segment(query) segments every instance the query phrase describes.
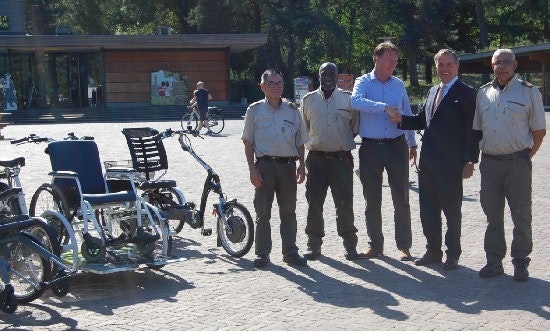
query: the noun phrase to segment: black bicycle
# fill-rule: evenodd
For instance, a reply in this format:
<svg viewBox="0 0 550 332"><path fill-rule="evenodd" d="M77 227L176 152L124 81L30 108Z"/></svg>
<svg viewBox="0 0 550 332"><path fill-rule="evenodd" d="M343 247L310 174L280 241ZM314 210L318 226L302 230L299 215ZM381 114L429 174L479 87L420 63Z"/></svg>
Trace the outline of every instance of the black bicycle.
<svg viewBox="0 0 550 332"><path fill-rule="evenodd" d="M148 203L158 207L166 213L169 221L170 229L175 233L180 232L186 223L193 229L201 228L201 235L210 236L213 230L205 227L205 212L208 197L211 191L218 195L218 202L213 205L217 221L218 246L222 246L232 257L242 257L248 253L254 240L254 222L248 210L235 199L228 200L222 190L219 175L193 150L188 134L200 137L196 132L183 130L175 131L168 129L160 133L156 130L151 128L125 128L123 132L127 140L132 158L132 167L143 175L143 179L137 184L137 188L142 191L142 195ZM187 201L181 189L177 188L175 180L160 180L163 174L155 179L154 172L168 169L166 154L162 140L178 134L178 140L183 151L188 152L207 171L198 211L194 202Z"/></svg>
<svg viewBox="0 0 550 332"><path fill-rule="evenodd" d="M206 115L209 127L213 134L219 134L224 128L224 119L222 115L222 109L215 106L210 106ZM183 130L187 130L190 126L192 130L197 130L199 125L200 119L198 111L196 107L188 106L188 112L182 116L181 122L181 126Z"/></svg>

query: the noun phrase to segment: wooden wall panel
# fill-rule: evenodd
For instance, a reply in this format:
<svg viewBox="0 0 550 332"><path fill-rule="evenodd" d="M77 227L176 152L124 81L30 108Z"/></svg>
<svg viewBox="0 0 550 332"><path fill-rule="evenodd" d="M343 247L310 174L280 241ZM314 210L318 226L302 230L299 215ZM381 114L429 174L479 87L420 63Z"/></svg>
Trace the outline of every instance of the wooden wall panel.
<svg viewBox="0 0 550 332"><path fill-rule="evenodd" d="M189 93L188 99L192 99L192 93L196 88L196 81L203 81L207 89L212 93L213 101L229 101L228 60L228 50L202 50L200 51L164 51L160 52L144 51L109 51L105 53L105 75L106 79L105 94L107 103L150 103L150 73L162 70L177 72L183 77L185 77Z"/></svg>

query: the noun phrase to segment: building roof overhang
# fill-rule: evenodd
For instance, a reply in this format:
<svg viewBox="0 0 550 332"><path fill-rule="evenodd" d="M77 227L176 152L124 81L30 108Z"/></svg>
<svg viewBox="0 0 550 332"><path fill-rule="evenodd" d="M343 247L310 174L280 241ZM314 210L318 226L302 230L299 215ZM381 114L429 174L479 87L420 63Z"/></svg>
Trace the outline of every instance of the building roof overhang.
<svg viewBox="0 0 550 332"><path fill-rule="evenodd" d="M518 72L541 72L541 64L550 64L550 43L542 43L525 46L515 47L511 47L515 55L518 62ZM465 73L469 72L471 73L492 72L491 65L491 61L494 50L492 51L486 51L477 53L465 54L460 55L460 71Z"/></svg>
<svg viewBox="0 0 550 332"><path fill-rule="evenodd" d="M230 53L238 53L258 47L267 43L267 34L259 33L255 34L193 34L171 35L49 35L0 35L0 52L32 52L38 50L42 50L46 52L84 52L106 50L135 50L182 49L229 49Z"/></svg>

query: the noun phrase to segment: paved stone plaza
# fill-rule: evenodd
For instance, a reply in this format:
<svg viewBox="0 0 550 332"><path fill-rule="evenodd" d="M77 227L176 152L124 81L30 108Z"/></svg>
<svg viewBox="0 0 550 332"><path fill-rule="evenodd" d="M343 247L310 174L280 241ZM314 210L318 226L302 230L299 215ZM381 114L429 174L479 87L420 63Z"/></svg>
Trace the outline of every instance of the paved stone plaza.
<svg viewBox="0 0 550 332"><path fill-rule="evenodd" d="M457 271L445 271L442 266L417 267L411 262L399 261L393 233L393 210L389 188L385 183L383 207L385 244L385 258L346 262L342 243L336 232L332 199L327 199L325 211L326 234L322 258L303 268L291 267L282 262L277 205L274 206L272 232L274 243L271 266L263 270L253 269L254 249L242 259L233 258L217 247L215 236L206 237L186 226L175 242L175 254L188 260L168 265L159 271L143 269L106 275L84 273L75 279L67 296L60 299L48 291L39 299L27 305L21 305L13 315L0 313L0 329L5 330L550 330L550 247L546 241L550 238L548 219L550 207L550 136L534 158L533 197L533 225L534 247L530 269L531 279L523 284L512 279L513 267L509 256L504 259L505 274L493 279L481 279L477 272L485 263L483 240L486 222L479 201L479 171L464 184L462 254ZM221 135L192 140L194 148L218 173L228 198L236 198L247 207L254 218L253 194L241 140L242 120L228 120ZM69 133L95 136L102 160L129 160L129 153L121 128L148 126L161 130L168 128L179 129L179 122L154 122L150 123L101 123L46 125L12 125L1 131L8 140L32 134L60 139ZM49 181L49 158L44 152L45 144L12 145L4 139L0 144L1 158L24 156L28 162L21 174L27 202L41 183ZM188 199L198 202L206 173L190 156L179 148L176 137L164 141L171 167L165 178L176 180ZM413 236L412 255L418 257L424 253L425 243L419 219L417 182L410 188ZM359 178L354 179L354 204L360 251L369 247L363 212L364 202ZM304 185L300 185L298 193L298 245L302 254L306 248L305 224L307 209ZM508 249L511 243L512 223L508 212L506 218ZM214 218L207 213L206 224L215 229ZM411 180L416 180L416 172L411 167ZM357 151L353 151L357 167Z"/></svg>

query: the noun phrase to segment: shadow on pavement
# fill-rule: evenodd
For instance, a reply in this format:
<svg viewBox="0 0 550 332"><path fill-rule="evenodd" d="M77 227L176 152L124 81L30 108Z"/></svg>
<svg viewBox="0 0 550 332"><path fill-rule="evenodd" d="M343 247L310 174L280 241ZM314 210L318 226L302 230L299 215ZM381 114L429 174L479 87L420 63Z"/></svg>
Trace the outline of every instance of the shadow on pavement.
<svg viewBox="0 0 550 332"><path fill-rule="evenodd" d="M402 262L386 256L380 259L366 260L359 260L350 265L323 255L318 261L345 273L354 279L353 283L338 280L318 271L313 267L295 269L284 266L273 266L273 272L297 284L298 289L312 297L315 301L348 308L368 308L381 317L399 321L403 321L409 318L406 314L390 308L399 304L399 297L418 302L434 302L442 304L458 312L475 315L483 311L499 311L503 310L518 311L529 311L545 319L550 319L549 305L550 283L537 278L531 278L528 282L522 283L514 281L511 275L506 274L490 279L479 278L478 271L462 266L453 271L445 271L441 264L428 267L415 267L412 262Z"/></svg>

